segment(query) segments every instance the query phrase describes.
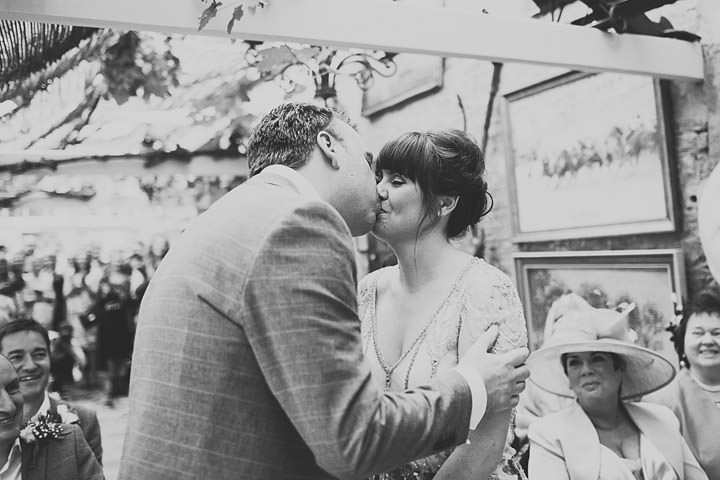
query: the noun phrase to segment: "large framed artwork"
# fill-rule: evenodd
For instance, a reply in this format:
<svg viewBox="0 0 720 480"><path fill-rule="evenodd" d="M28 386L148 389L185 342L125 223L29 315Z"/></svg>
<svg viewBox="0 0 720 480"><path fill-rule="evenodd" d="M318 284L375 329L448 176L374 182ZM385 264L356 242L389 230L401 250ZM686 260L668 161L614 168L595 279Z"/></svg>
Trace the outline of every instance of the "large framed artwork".
<svg viewBox="0 0 720 480"><path fill-rule="evenodd" d="M629 318L631 327L638 333L638 343L659 352L677 366L678 360L666 329L675 317L675 301L681 302L686 295L684 270L681 249L663 249L659 250L642 250L520 253L514 255L516 281L525 311L530 349L536 349L543 345L547 315L554 302L565 293L574 292L586 299L593 306L599 308L613 308L624 302L636 305Z"/></svg>
<svg viewBox="0 0 720 480"><path fill-rule="evenodd" d="M677 222L674 171L670 166L669 153L671 149L665 84L648 77L609 73L593 74L572 72L505 95L503 104L507 136L508 168L512 198L514 238L517 242L675 231Z"/></svg>

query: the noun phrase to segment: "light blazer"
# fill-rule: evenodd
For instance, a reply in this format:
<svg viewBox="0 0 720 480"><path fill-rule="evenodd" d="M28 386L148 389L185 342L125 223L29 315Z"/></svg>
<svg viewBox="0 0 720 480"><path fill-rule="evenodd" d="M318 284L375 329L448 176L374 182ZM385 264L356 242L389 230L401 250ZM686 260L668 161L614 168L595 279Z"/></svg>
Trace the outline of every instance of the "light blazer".
<svg viewBox="0 0 720 480"><path fill-rule="evenodd" d="M563 461L567 470L566 478L573 480L598 480L600 472L600 443L595 427L579 405L575 404L567 408L539 419L530 425L528 435L531 443L529 473L542 472L549 476L540 478L559 479L559 473L552 474L557 460ZM624 404L629 415L642 434L649 438L670 464L680 480L707 480L707 476L700 468L679 432L679 424L677 419L669 409L663 406L640 402L632 402Z"/></svg>
<svg viewBox="0 0 720 480"><path fill-rule="evenodd" d="M65 405L69 412L76 414L79 419L78 424L90 448L93 452L99 464L102 465L102 444L100 427L96 412L90 408L70 404L61 400L59 401L49 396L50 410L56 414L58 405Z"/></svg>
<svg viewBox="0 0 720 480"><path fill-rule="evenodd" d="M57 440L48 440L42 445L28 444L21 443L21 455L22 459L21 476L22 480L105 480L102 469L88 445L78 425L62 425L64 436Z"/></svg>
<svg viewBox="0 0 720 480"><path fill-rule="evenodd" d="M712 399L689 375L688 370L683 368L678 373L674 381L664 388L645 397L645 401L662 404L671 409L679 420L682 433L688 445L701 466L712 480L720 480L720 411Z"/></svg>
<svg viewBox="0 0 720 480"><path fill-rule="evenodd" d="M303 196L286 178L265 171L228 193L192 223L172 247L151 280L141 305L132 368L129 418L119 477L123 480L233 479L254 480L362 478L466 441L471 407L470 388L456 371L411 394L383 394L372 379L370 369L362 354L356 299L356 271L352 238L341 216L327 203Z"/></svg>

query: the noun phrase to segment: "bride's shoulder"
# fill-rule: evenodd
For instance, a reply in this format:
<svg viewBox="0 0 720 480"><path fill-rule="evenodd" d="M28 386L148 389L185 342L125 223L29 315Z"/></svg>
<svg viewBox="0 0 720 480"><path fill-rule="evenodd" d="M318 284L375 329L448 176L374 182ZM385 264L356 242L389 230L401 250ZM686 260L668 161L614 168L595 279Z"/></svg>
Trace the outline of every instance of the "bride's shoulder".
<svg viewBox="0 0 720 480"><path fill-rule="evenodd" d="M466 279L464 291L464 323L467 327L466 331L472 339L476 338L492 324L498 324L500 328L499 350L504 350L526 344L526 330L523 309L518 293L509 276L496 267L491 265L483 260L477 260Z"/></svg>
<svg viewBox="0 0 720 480"><path fill-rule="evenodd" d="M484 298L488 296L493 296L499 293L507 295L517 295L516 288L508 275L498 268L492 265L483 259L476 259L473 264L465 280L466 287L472 292L472 297L477 297Z"/></svg>
<svg viewBox="0 0 720 480"><path fill-rule="evenodd" d="M391 274L391 269L395 267L384 267L369 273L361 279L358 285L358 292L361 297L382 287L382 284L386 282Z"/></svg>

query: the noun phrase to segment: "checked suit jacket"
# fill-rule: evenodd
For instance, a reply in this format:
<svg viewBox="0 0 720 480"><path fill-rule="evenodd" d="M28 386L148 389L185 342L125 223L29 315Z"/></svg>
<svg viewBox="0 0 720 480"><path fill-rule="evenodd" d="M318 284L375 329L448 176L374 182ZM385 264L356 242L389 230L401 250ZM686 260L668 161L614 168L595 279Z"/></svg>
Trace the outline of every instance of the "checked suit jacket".
<svg viewBox="0 0 720 480"><path fill-rule="evenodd" d="M228 193L194 221L172 247L151 280L140 308L132 368L129 416L119 478L123 480L243 479L254 480L361 478L466 441L471 407L470 388L456 371L408 394L382 393L371 379L370 369L362 354L356 299L356 271L352 238L343 218L329 204L300 192L287 177L266 170Z"/></svg>

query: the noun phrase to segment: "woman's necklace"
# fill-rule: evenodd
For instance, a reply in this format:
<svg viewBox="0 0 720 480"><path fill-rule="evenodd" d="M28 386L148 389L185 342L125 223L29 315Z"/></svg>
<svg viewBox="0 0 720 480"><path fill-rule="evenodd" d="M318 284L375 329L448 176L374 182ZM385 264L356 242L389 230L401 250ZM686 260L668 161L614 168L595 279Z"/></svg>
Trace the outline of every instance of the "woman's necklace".
<svg viewBox="0 0 720 480"><path fill-rule="evenodd" d="M388 365L380 351L377 340L377 318L374 311L371 320L373 344L376 355L381 366L385 374L385 391L389 390L392 383L392 375L397 368L408 355L408 354L414 350L427 335L430 328L435 322L448 303L452 295L467 272L476 262L474 257L464 268L457 278L444 300L436 310L431 318L414 340L405 352L401 352L401 354L397 361L391 366Z"/></svg>

